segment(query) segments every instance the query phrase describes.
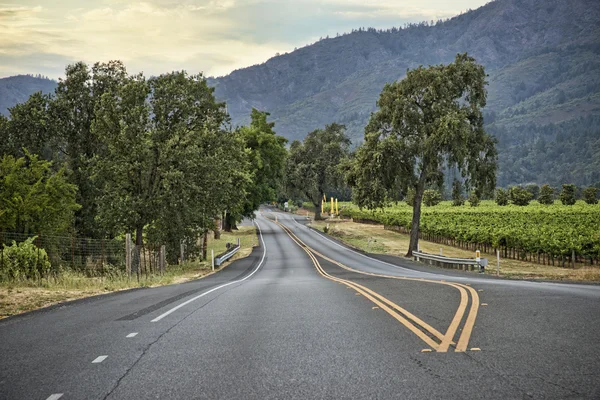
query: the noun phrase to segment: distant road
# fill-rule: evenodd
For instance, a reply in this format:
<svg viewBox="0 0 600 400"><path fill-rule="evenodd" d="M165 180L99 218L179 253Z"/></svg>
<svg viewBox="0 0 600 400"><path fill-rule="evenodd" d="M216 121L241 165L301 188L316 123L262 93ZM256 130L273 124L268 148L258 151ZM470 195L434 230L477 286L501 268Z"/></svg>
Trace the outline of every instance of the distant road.
<svg viewBox="0 0 600 400"><path fill-rule="evenodd" d="M467 273L429 268L401 258L381 256L377 259L353 250L303 225L304 218L266 210L255 219L261 233L260 244L249 256L206 278L188 283L101 296L0 321L0 399L221 399L353 398L443 399L600 398L600 286L513 281Z"/></svg>

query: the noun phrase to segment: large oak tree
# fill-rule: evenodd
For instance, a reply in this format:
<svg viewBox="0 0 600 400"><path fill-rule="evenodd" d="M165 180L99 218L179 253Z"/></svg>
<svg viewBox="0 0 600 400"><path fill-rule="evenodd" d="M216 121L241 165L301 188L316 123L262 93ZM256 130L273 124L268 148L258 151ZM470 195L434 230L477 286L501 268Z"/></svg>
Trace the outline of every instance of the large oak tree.
<svg viewBox="0 0 600 400"><path fill-rule="evenodd" d="M486 103L486 75L483 67L466 54L459 54L453 63L419 68L409 71L404 79L385 86L377 103L379 110L373 114L365 129L364 144L356 151L355 160L347 174L348 182L353 188L354 199L360 207L375 208L382 207L390 200L414 190L413 213L408 257L418 248L419 229L423 193L428 185L442 185L444 170L449 167L456 167L465 180L465 187L474 189L478 194L494 189L497 158L494 138L484 131L482 109Z"/></svg>

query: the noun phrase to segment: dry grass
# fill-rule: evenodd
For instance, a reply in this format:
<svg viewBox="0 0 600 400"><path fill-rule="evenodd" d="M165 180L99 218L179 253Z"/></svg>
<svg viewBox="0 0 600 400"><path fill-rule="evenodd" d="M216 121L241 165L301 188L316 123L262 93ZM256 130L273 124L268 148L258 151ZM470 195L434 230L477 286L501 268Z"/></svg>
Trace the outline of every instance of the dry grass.
<svg viewBox="0 0 600 400"><path fill-rule="evenodd" d="M67 301L137 287L153 287L185 282L203 277L212 273L210 261L206 262L189 262L182 265L168 266L164 275L158 275L142 276L139 282L135 279L130 279L123 273L117 272L111 276L90 278L81 273L70 271L65 271L56 278L34 282L13 282L0 284L0 319L5 317ZM225 251L227 242L235 243L239 237L242 249L220 268L223 269L233 261L248 256L254 246L259 245L254 226L243 226L237 231L230 233L223 232L220 240L215 240L210 236L208 242L208 253L210 258L210 249L214 250L215 255Z"/></svg>
<svg viewBox="0 0 600 400"><path fill-rule="evenodd" d="M356 248L366 251L400 256L404 256L407 252L409 244L409 235L386 230L380 225L362 224L349 221L332 219L327 221L315 221L310 225L321 231L329 224L329 234ZM591 281L600 282L600 267L581 267L576 269L542 265L511 259L500 259L500 276L521 279L536 279L574 281ZM475 258L474 252L436 243L420 240L420 247L423 252L434 254L440 254L441 248L443 256L469 258ZM489 265L486 272L490 274L496 274L496 259L493 255L482 254L489 259Z"/></svg>

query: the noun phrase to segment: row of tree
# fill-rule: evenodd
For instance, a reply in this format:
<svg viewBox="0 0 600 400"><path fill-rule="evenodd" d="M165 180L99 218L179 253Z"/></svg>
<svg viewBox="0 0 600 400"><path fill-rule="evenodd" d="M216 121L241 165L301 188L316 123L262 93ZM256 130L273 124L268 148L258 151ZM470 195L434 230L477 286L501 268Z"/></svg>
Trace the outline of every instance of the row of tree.
<svg viewBox="0 0 600 400"><path fill-rule="evenodd" d="M141 74L129 74L122 62L113 61L89 66L81 62L69 66L52 95L34 94L25 102L10 109L10 118L0 117L0 211L0 230L52 234L66 233L93 238L113 237L126 232L135 232L136 243L141 244L144 236L153 243L168 244L171 261L175 257L180 242L197 243L199 237L216 228L215 218L224 217L229 228L245 216L251 216L262 202L274 200L281 186L287 153L285 138L276 135L266 113L253 109L250 126L232 129L223 104L216 101L213 92L202 75L189 75L183 71L147 78Z"/></svg>

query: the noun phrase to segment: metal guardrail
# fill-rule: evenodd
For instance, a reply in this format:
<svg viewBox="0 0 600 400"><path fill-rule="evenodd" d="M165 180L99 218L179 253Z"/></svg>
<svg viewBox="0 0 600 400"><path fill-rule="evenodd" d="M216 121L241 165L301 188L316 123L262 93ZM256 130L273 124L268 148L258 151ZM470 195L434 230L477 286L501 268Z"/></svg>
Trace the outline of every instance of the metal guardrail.
<svg viewBox="0 0 600 400"><path fill-rule="evenodd" d="M483 270L488 263L487 258L482 258L479 262L474 259L457 258L453 258L437 255L429 254L421 252L413 252L413 256L415 261L423 262L427 264L445 268L459 269L472 271L475 270Z"/></svg>
<svg viewBox="0 0 600 400"><path fill-rule="evenodd" d="M240 249L240 245L239 244L237 245L227 252L221 255L216 256L215 259L215 266L219 266L224 262L230 258Z"/></svg>

